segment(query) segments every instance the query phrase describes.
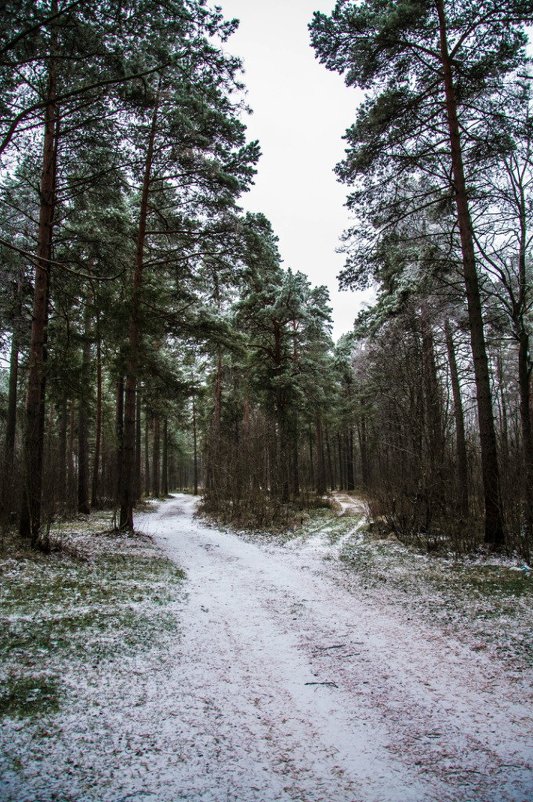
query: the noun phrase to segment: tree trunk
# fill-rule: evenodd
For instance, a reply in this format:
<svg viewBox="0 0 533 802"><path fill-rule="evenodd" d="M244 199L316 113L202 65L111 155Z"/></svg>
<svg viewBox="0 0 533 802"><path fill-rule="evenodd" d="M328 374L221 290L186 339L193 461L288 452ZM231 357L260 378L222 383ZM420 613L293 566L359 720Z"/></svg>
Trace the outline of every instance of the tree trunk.
<svg viewBox="0 0 533 802"><path fill-rule="evenodd" d="M370 475L367 440L367 426L364 412L361 416L358 429L360 453L361 455L361 480L364 488L368 488L370 480Z"/></svg>
<svg viewBox="0 0 533 802"><path fill-rule="evenodd" d="M195 496L198 495L198 462L197 439L197 431L196 408L195 400L193 396L192 407L193 435L193 491Z"/></svg>
<svg viewBox="0 0 533 802"><path fill-rule="evenodd" d="M447 27L443 0L435 0L439 20L440 48L447 119L448 124L455 198L462 253L463 274L467 301L470 335L474 366L480 436L481 456L485 510L485 543L498 548L506 544L500 500L500 484L496 436L494 424L489 368L486 350L478 275L476 267L473 234L463 162L459 123L457 109L457 100L447 39Z"/></svg>
<svg viewBox="0 0 533 802"><path fill-rule="evenodd" d="M346 435L346 475L347 479L346 484L346 488L349 492L355 490L355 481L354 458L354 443L353 430L351 427Z"/></svg>
<svg viewBox="0 0 533 802"><path fill-rule="evenodd" d="M101 453L102 423L102 370L101 347L101 340L99 326L99 320L97 315L96 332L96 403L95 426L95 443L92 479L91 504L93 508L99 506L99 484Z"/></svg>
<svg viewBox="0 0 533 802"><path fill-rule="evenodd" d="M158 414L155 414L153 421L153 449L152 456L153 460L152 465L152 476L153 496L158 497L160 496L160 429L160 418Z"/></svg>
<svg viewBox="0 0 533 802"><path fill-rule="evenodd" d="M332 459L332 452L329 431L328 425L326 427L325 440L326 444L327 466L328 479L328 483L330 490L336 490L336 481L334 459Z"/></svg>
<svg viewBox="0 0 533 802"><path fill-rule="evenodd" d="M141 412L142 398L141 393L139 388L137 388L136 397L136 415L135 438L135 476L134 489L136 502L140 500L143 494L141 465L142 461L141 456L142 434Z"/></svg>
<svg viewBox="0 0 533 802"><path fill-rule="evenodd" d="M124 430L120 500L120 528L133 530L133 509L135 501L134 484L135 454L135 402L141 340L140 306L143 282L144 254L146 236L151 175L157 126L160 85L159 83L149 134L142 189L137 238L135 263L128 334L128 354L126 366Z"/></svg>
<svg viewBox="0 0 533 802"><path fill-rule="evenodd" d="M76 436L76 408L73 400L69 400L68 405L68 431L67 454L67 471L66 494L66 502L68 512L72 512L75 508L76 488L76 478L74 461Z"/></svg>
<svg viewBox="0 0 533 802"><path fill-rule="evenodd" d="M11 512L12 506L12 495L14 486L15 448L16 437L17 403L18 374L19 370L18 319L15 319L13 327L10 354L10 365L8 395L8 403L6 424L5 447L3 465L2 496L2 507L4 514Z"/></svg>
<svg viewBox="0 0 533 802"><path fill-rule="evenodd" d="M457 496L460 515L465 519L468 515L468 482L467 453L465 432L464 415L458 370L452 334L450 324L446 320L445 327L445 332L454 408L454 417L456 433L457 485Z"/></svg>
<svg viewBox="0 0 533 802"><path fill-rule="evenodd" d="M524 498L525 542L529 543L533 535L533 437L531 421L530 387L531 369L529 358L529 339L527 331L523 328L520 334L518 361L519 359L520 416L521 422L522 446L524 461Z"/></svg>
<svg viewBox="0 0 533 802"><path fill-rule="evenodd" d="M52 24L48 75L47 98L46 102L42 168L40 184L40 203L37 254L34 282L34 292L27 395L26 401L23 467L23 479L20 521L20 533L23 538L30 539L33 546L48 550L48 542L40 535L42 493L45 403L48 312L49 284L51 268L54 216L56 200L56 176L58 113L56 102L57 65L55 55L57 45L56 26ZM51 15L57 14L57 0L51 0Z"/></svg>
<svg viewBox="0 0 533 802"><path fill-rule="evenodd" d="M345 463L343 454L342 437L340 432L337 432L336 440L337 448L337 456L339 472L339 490L346 490L346 480Z"/></svg>
<svg viewBox="0 0 533 802"><path fill-rule="evenodd" d="M145 426L144 449L144 489L146 494L150 495L152 488L150 469L150 416L149 411L145 406Z"/></svg>
<svg viewBox="0 0 533 802"><path fill-rule="evenodd" d="M323 496L326 492L326 477L324 453L322 422L320 417L318 416L316 420L316 432L317 454L316 491L318 495Z"/></svg>
<svg viewBox="0 0 533 802"><path fill-rule="evenodd" d="M163 427L162 457L162 493L165 497L169 495L169 476L168 453L168 420L165 416Z"/></svg>
<svg viewBox="0 0 533 802"><path fill-rule="evenodd" d="M116 394L116 420L115 425L117 449L116 470L116 474L115 497L118 502L120 499L120 492L122 484L123 456L124 424L124 379L122 374L117 381Z"/></svg>
<svg viewBox="0 0 533 802"><path fill-rule="evenodd" d="M91 316L90 309L87 303L85 308L80 389L78 411L78 512L84 514L90 514L89 487L89 452L88 435L90 411L89 409L90 383L91 338Z"/></svg>
<svg viewBox="0 0 533 802"><path fill-rule="evenodd" d="M58 461L56 497L64 509L67 499L67 448L68 426L68 400L65 393L63 393L58 411L59 424L58 441Z"/></svg>

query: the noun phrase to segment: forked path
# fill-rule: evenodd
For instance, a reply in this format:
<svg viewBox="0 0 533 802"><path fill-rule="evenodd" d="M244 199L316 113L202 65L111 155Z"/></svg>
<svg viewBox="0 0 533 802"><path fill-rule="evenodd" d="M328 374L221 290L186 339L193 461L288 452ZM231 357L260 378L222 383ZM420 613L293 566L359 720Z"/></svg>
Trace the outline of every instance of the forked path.
<svg viewBox="0 0 533 802"><path fill-rule="evenodd" d="M195 500L178 495L138 521L139 528L152 535L168 555L188 571L188 599L182 611L182 631L176 650L161 672L160 695L173 694L172 709L159 721L160 732L148 739L160 756L151 771L148 746L142 796L166 802L182 799L191 802L421 802L529 802L533 799L531 698L525 681L505 676L501 666L438 632L360 599L335 582L335 568L319 549L251 543L194 519Z"/></svg>

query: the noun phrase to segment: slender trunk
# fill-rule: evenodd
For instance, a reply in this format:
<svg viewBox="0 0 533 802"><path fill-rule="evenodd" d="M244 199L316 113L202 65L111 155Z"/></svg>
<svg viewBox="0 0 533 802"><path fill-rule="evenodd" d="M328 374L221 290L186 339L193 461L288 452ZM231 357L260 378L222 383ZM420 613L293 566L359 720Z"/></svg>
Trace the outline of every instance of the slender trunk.
<svg viewBox="0 0 533 802"><path fill-rule="evenodd" d="M149 457L150 453L150 416L149 411L145 406L145 426L144 449L144 486L145 494L150 495L152 488L150 469L150 461Z"/></svg>
<svg viewBox="0 0 533 802"><path fill-rule="evenodd" d="M299 454L299 445L298 420L296 419L294 423L294 430L292 434L292 457L291 461L292 465L291 470L291 476L292 494L294 497L298 497L300 493L300 477Z"/></svg>
<svg viewBox="0 0 533 802"><path fill-rule="evenodd" d="M501 351L499 351L496 358L497 387L496 396L499 400L500 420L499 419L500 439L500 451L502 468L504 473L509 470L510 458L509 431L509 417L505 387L505 380L503 362Z"/></svg>
<svg viewBox="0 0 533 802"><path fill-rule="evenodd" d="M354 441L353 430L351 427L346 435L346 460L347 490L351 491L355 490L355 480L354 457Z"/></svg>
<svg viewBox="0 0 533 802"><path fill-rule="evenodd" d="M529 542L533 536L533 438L531 416L530 392L531 366L529 359L529 339L527 331L523 328L520 334L518 361L520 400L520 412L523 456L524 460L524 497L525 543Z"/></svg>
<svg viewBox="0 0 533 802"><path fill-rule="evenodd" d="M117 501L120 499L120 490L122 482L123 458L124 422L124 379L122 374L117 381L116 394L116 419L115 424L117 451L116 466L116 474L115 497Z"/></svg>
<svg viewBox="0 0 533 802"><path fill-rule="evenodd" d="M85 308L84 321L84 336L82 352L81 382L78 411L78 512L84 514L90 514L89 485L89 447L88 443L90 378L91 342L91 316L90 309L87 303Z"/></svg>
<svg viewBox="0 0 533 802"><path fill-rule="evenodd" d="M326 482L325 467L324 452L323 435L322 422L319 415L316 420L316 433L317 455L317 473L316 490L317 494L321 496L326 493Z"/></svg>
<svg viewBox="0 0 533 802"><path fill-rule="evenodd" d="M120 500L120 528L133 530L135 448L135 401L139 364L139 353L141 342L141 332L140 313L144 263L144 254L147 226L150 186L156 134L160 87L159 86L153 113L148 141L142 189L137 237L135 266L133 280L128 337L128 355L126 367L124 431Z"/></svg>
<svg viewBox="0 0 533 802"><path fill-rule="evenodd" d="M76 429L76 408L73 400L68 401L68 432L67 455L67 469L66 498L67 508L69 512L73 511L75 507L74 501L76 496L76 483L74 457L75 453Z"/></svg>
<svg viewBox="0 0 533 802"><path fill-rule="evenodd" d="M464 417L460 383L454 344L450 324L446 320L445 329L446 343L452 388L456 437L457 478L457 494L459 511L461 516L466 518L468 514L468 480L467 457Z"/></svg>
<svg viewBox="0 0 533 802"><path fill-rule="evenodd" d="M195 496L198 495L198 461L197 438L196 406L194 397L193 396L192 407L193 435L193 491Z"/></svg>
<svg viewBox="0 0 533 802"><path fill-rule="evenodd" d="M310 470L310 488L315 488L315 471L314 460L313 437L312 432L313 431L309 430L308 435L309 452Z"/></svg>
<svg viewBox="0 0 533 802"><path fill-rule="evenodd" d="M339 471L339 490L346 490L346 477L342 443L342 438L340 432L337 432L336 440L337 448L337 456Z"/></svg>
<svg viewBox="0 0 533 802"><path fill-rule="evenodd" d="M526 322L530 290L527 273L528 239L527 213L528 203L524 185L521 181L519 198L520 218L519 281L519 291L518 302L515 316L516 320L516 332L519 346L518 353L518 375L520 406L520 414L522 441L522 451L524 463L523 479L524 539L525 546L524 555L529 562L530 558L530 544L533 540L533 436L531 414L531 374L533 365L530 354L530 339Z"/></svg>
<svg viewBox="0 0 533 802"><path fill-rule="evenodd" d="M96 403L95 426L95 442L92 477L91 504L93 508L99 506L99 484L101 453L102 425L102 403L103 397L102 392L103 388L102 371L101 344L101 339L99 327L99 318L97 314L96 331Z"/></svg>
<svg viewBox="0 0 533 802"><path fill-rule="evenodd" d="M359 436L359 442L361 457L361 480L364 488L368 488L370 479L367 440L367 427L365 414L361 414L360 423L358 432Z"/></svg>
<svg viewBox="0 0 533 802"><path fill-rule="evenodd" d="M445 98L445 103L449 132L455 199L461 244L463 271L467 302L472 353L476 386L485 510L485 543L495 547L500 547L506 544L500 499L500 483L489 371L485 341L479 283L476 267L473 234L463 162L457 106L457 100L447 39L447 27L443 0L434 0L439 20L440 48Z"/></svg>
<svg viewBox="0 0 533 802"><path fill-rule="evenodd" d="M136 395L136 411L135 444L135 480L134 489L136 502L142 498L143 489L142 484L141 464L142 462L141 455L142 435L141 414L142 396L138 387Z"/></svg>
<svg viewBox="0 0 533 802"><path fill-rule="evenodd" d="M42 168L40 186L40 203L37 254L34 282L34 292L25 424L23 467L23 481L20 520L20 535L31 540L33 546L48 550L48 543L40 536L41 516L45 402L48 311L49 285L51 267L54 217L56 198L56 172L58 111L56 103L57 64L55 54L57 47L57 37L54 24L52 28L48 73L47 104L45 110L45 120ZM51 0L51 14L57 14L57 0Z"/></svg>
<svg viewBox="0 0 533 802"><path fill-rule="evenodd" d="M64 508L67 498L67 448L68 426L68 400L65 393L63 393L58 412L59 422L58 445L58 463L57 482L56 497Z"/></svg>
<svg viewBox="0 0 533 802"><path fill-rule="evenodd" d="M153 431L152 474L153 494L156 498L160 496L160 446L161 442L160 433L160 418L158 414L155 414L153 422Z"/></svg>
<svg viewBox="0 0 533 802"><path fill-rule="evenodd" d="M326 426L325 440L326 444L327 465L328 473L328 483L330 490L336 490L336 480L334 462L332 458L332 452L329 432L329 428Z"/></svg>
<svg viewBox="0 0 533 802"><path fill-rule="evenodd" d="M12 496L14 485L15 449L17 413L17 394L19 365L18 320L14 321L10 353L10 365L8 395L8 404L6 424L5 447L3 465L2 496L2 508L4 513L11 512Z"/></svg>
<svg viewBox="0 0 533 802"><path fill-rule="evenodd" d="M168 420L165 416L163 430L162 453L162 490L163 496L169 496L169 477L168 454Z"/></svg>

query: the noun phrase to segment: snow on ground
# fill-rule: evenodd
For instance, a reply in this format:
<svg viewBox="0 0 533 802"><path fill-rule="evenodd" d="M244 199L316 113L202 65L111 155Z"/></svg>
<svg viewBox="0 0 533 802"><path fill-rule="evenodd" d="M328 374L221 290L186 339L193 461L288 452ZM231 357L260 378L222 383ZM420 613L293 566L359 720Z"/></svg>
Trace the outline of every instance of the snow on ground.
<svg viewBox="0 0 533 802"><path fill-rule="evenodd" d="M88 667L84 677L68 673L72 703L50 720L49 729L9 719L0 739L13 764L23 755L23 770L10 769L0 787L0 799L12 802L273 802L529 802L533 799L531 686L525 673L506 671L503 663L416 619L387 603L387 590L359 594L357 585L346 586L336 558L343 543L332 543L329 554L323 535L284 544L243 538L194 519L195 501L189 496L177 496L136 521L139 529L153 536L159 547L187 572L186 597L174 606L179 628L154 649L106 666Z"/></svg>

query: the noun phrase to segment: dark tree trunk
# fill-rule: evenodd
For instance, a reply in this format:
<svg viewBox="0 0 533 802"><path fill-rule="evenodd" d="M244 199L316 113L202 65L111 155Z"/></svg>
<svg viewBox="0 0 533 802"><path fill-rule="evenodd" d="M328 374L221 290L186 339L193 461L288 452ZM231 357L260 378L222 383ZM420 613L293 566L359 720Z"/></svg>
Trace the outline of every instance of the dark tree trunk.
<svg viewBox="0 0 533 802"><path fill-rule="evenodd" d="M326 425L325 441L326 445L327 463L327 471L328 477L327 479L329 487L332 491L336 489L336 483L335 468L334 459L332 459L332 451L329 432L329 429Z"/></svg>
<svg viewBox="0 0 533 802"><path fill-rule="evenodd" d="M135 439L135 480L134 489L136 502L141 499L143 494L141 465L142 461L141 451L142 439L142 427L141 416L142 396L138 387L136 395L136 416Z"/></svg>
<svg viewBox="0 0 533 802"><path fill-rule="evenodd" d="M58 444L58 459L57 480L56 497L64 508L67 500L67 465L68 421L68 400L65 394L62 395L58 412L59 421Z"/></svg>
<svg viewBox="0 0 533 802"><path fill-rule="evenodd" d="M99 497L100 489L99 485L101 452L102 426L102 392L103 388L102 375L101 342L98 317L97 316L96 333L96 402L95 425L95 442L92 477L91 505L93 508L99 506Z"/></svg>
<svg viewBox="0 0 533 802"><path fill-rule="evenodd" d="M311 488L315 487L315 469L314 460L313 437L312 432L313 431L309 430L308 437L309 450L310 472L310 486Z"/></svg>
<svg viewBox="0 0 533 802"><path fill-rule="evenodd" d="M367 426L365 414L362 414L360 419L358 431L360 452L361 456L361 480L364 488L368 488L370 480L370 474L367 439Z"/></svg>
<svg viewBox="0 0 533 802"><path fill-rule="evenodd" d="M122 483L123 457L124 423L124 379L121 375L117 381L116 394L116 417L115 424L117 451L116 466L116 479L115 494L117 501L120 499L120 491Z"/></svg>
<svg viewBox="0 0 533 802"><path fill-rule="evenodd" d="M298 434L297 423L295 423L295 431L292 436L291 482L291 492L294 498L299 497L300 491L300 478Z"/></svg>
<svg viewBox="0 0 533 802"><path fill-rule="evenodd" d="M162 456L162 490L163 496L169 496L169 473L168 450L168 420L165 416L163 427Z"/></svg>
<svg viewBox="0 0 533 802"><path fill-rule="evenodd" d="M152 487L150 468L150 415L149 411L145 406L145 427L144 450L144 489L146 494L150 495Z"/></svg>
<svg viewBox="0 0 533 802"><path fill-rule="evenodd" d="M509 418L506 394L505 385L505 379L502 355L500 350L496 358L496 366L497 382L496 397L499 402L500 418L499 422L500 438L500 456L502 468L504 473L509 470L510 460L509 425Z"/></svg>
<svg viewBox="0 0 533 802"><path fill-rule="evenodd" d="M193 491L195 496L198 495L198 460L197 437L196 403L193 396L192 407L193 437Z"/></svg>
<svg viewBox="0 0 533 802"><path fill-rule="evenodd" d="M155 497L159 497L161 492L160 487L160 439L160 418L158 414L155 414L153 421L153 449L152 456L153 460L152 465L152 476L153 494Z"/></svg>
<svg viewBox="0 0 533 802"><path fill-rule="evenodd" d="M68 407L68 432L67 455L67 469L66 498L67 508L69 512L75 510L76 486L76 477L74 459L75 454L76 432L76 408L73 400L69 400Z"/></svg>
<svg viewBox="0 0 533 802"><path fill-rule="evenodd" d="M89 485L89 449L88 436L90 412L90 378L91 356L91 315L88 303L85 308L80 390L78 410L78 512L84 514L90 514Z"/></svg>
<svg viewBox="0 0 533 802"><path fill-rule="evenodd" d="M349 492L355 490L355 480L354 457L354 450L353 443L354 439L352 427L351 427L346 435L346 475L347 479L346 484L346 488Z"/></svg>
<svg viewBox="0 0 533 802"><path fill-rule="evenodd" d="M458 369L451 329L448 321L446 321L445 328L446 342L453 398L456 436L457 478L457 494L459 510L462 517L466 518L468 514L469 501L468 486L467 452L465 432L464 415Z"/></svg>
<svg viewBox="0 0 533 802"><path fill-rule="evenodd" d="M341 433L337 432L336 440L337 448L337 456L339 471L339 490L346 490L346 476Z"/></svg>
<svg viewBox="0 0 533 802"><path fill-rule="evenodd" d="M486 350L478 276L476 268L473 234L463 162L459 123L457 109L457 99L452 72L452 64L448 48L447 29L443 0L435 0L439 20L440 48L452 164L454 190L461 244L463 273L467 302L476 387L485 509L485 543L498 548L506 544L500 499L500 484L496 436L494 424L489 368Z"/></svg>
<svg viewBox="0 0 533 802"><path fill-rule="evenodd" d="M321 418L317 416L316 423L316 433L317 455L316 490L317 494L321 496L326 493L326 476L324 454L324 449L322 423Z"/></svg>
<svg viewBox="0 0 533 802"><path fill-rule="evenodd" d="M57 48L55 26L52 24L45 121L42 168L40 186L40 201L37 255L34 282L34 293L25 422L23 464L23 481L20 520L20 533L23 538L31 540L33 546L48 550L48 542L40 535L42 494L46 374L49 283L51 267L54 217L56 201L56 174L58 111L56 103L56 63L55 52ZM51 15L57 14L57 0L51 0Z"/></svg>
<svg viewBox="0 0 533 802"><path fill-rule="evenodd" d="M158 90L148 139L137 234L136 253L128 333L128 354L126 368L124 417L124 434L120 502L120 529L133 530L133 509L135 501L134 481L135 477L135 404L141 342L141 326L140 317L142 289L143 285L144 253L147 227L150 185L157 125L160 85Z"/></svg>
<svg viewBox="0 0 533 802"><path fill-rule="evenodd" d="M14 321L10 353L10 364L5 442L5 447L3 465L2 496L2 507L4 514L11 512L13 502L12 500L15 459L16 426L17 418L17 397L19 362L18 327L18 318Z"/></svg>
<svg viewBox="0 0 533 802"><path fill-rule="evenodd" d="M529 358L529 339L526 329L521 330L519 344L519 367L520 411L523 455L524 459L524 512L526 536L525 541L529 542L533 536L533 437L531 419L530 384L531 378L531 366Z"/></svg>

